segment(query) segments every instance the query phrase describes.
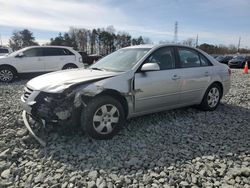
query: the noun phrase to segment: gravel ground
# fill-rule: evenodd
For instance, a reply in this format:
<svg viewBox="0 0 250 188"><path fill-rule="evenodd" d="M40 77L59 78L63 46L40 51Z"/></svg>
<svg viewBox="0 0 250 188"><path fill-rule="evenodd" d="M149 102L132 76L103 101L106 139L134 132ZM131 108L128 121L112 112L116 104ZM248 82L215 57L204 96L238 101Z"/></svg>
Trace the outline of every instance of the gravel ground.
<svg viewBox="0 0 250 188"><path fill-rule="evenodd" d="M19 101L26 80L21 81L10 84L0 84L0 169L0 187L93 187L165 187L239 187L250 188L250 182L250 75L243 75L241 70L232 70L232 87L230 93L225 96L217 110L213 112L203 112L191 107L163 112L132 119L128 121L127 125L116 137L108 141L99 141L90 139L80 131L76 129L67 135L60 134L56 132L41 133L43 138L47 140L48 146L44 149L29 135L20 120L21 108Z"/></svg>

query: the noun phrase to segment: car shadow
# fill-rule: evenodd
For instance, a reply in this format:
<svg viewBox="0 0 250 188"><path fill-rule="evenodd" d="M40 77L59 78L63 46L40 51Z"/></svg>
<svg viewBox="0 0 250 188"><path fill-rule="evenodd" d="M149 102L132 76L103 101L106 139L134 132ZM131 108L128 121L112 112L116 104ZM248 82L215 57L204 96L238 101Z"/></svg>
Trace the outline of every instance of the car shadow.
<svg viewBox="0 0 250 188"><path fill-rule="evenodd" d="M46 74L44 73L29 73L27 74L22 74L17 77L10 83L0 82L0 85L3 86L9 86L22 85L26 84L28 81L34 78L43 74Z"/></svg>
<svg viewBox="0 0 250 188"><path fill-rule="evenodd" d="M63 136L57 133L48 133L47 138L47 146L44 148L40 148L40 154L49 160L55 161L59 163L64 163L74 169L80 169L84 170L91 169L102 169L106 170L131 168L135 170L142 169L151 169L157 167L169 167L171 164L184 162L202 156L232 157L243 152L250 153L250 109L234 105L222 104L214 112L206 112L191 108L185 108L167 111L131 119L127 123L125 128L111 140L94 140L81 133L81 131L77 131L72 134L67 136ZM33 141L32 147L39 147L40 146Z"/></svg>
<svg viewBox="0 0 250 188"><path fill-rule="evenodd" d="M26 74L22 74L17 77L15 81L25 80L29 80L36 77L47 73L28 73Z"/></svg>

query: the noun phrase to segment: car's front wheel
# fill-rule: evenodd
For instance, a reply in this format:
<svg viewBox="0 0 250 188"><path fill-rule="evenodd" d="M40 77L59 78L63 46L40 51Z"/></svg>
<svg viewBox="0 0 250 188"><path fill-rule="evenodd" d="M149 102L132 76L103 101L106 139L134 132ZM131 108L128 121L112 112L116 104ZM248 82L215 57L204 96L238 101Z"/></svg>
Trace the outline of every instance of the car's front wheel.
<svg viewBox="0 0 250 188"><path fill-rule="evenodd" d="M6 66L4 66L0 68L0 81L3 82L8 82L6 83L13 81L15 77L16 73L14 69L10 67Z"/></svg>
<svg viewBox="0 0 250 188"><path fill-rule="evenodd" d="M200 108L207 111L211 111L215 110L218 106L220 102L220 100L222 96L222 89L219 84L215 83L211 85L207 90L200 105Z"/></svg>
<svg viewBox="0 0 250 188"><path fill-rule="evenodd" d="M97 97L90 101L87 106L82 110L81 119L81 123L84 130L87 134L93 138L98 139L111 139L120 129L123 125L125 121L125 117L124 110L120 102L116 99L110 96L97 96Z"/></svg>

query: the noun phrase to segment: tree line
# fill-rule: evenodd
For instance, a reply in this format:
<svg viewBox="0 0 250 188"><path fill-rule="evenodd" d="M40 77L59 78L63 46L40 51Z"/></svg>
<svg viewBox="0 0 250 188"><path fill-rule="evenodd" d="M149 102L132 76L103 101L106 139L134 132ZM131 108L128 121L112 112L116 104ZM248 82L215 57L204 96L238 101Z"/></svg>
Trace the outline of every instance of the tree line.
<svg viewBox="0 0 250 188"><path fill-rule="evenodd" d="M116 32L113 26L110 26L105 29L103 28L91 29L93 30L82 28L75 28L71 27L68 32L63 33L59 33L57 37L51 38L49 43L45 45L69 46L73 48L78 51L83 51L89 54L95 54L106 55L118 49L129 46L134 45L138 45L142 44L151 43L150 39L145 37L140 36L137 38L133 38L128 32L120 31ZM23 48L27 46L38 45L38 44L35 40L33 33L26 29L20 31L15 31L9 41L9 45L13 50L17 50Z"/></svg>
<svg viewBox="0 0 250 188"><path fill-rule="evenodd" d="M189 46L196 47L208 53L209 54L233 54L240 53L245 54L250 53L250 50L245 48L239 48L232 44L227 46L222 44L218 45L209 44L205 43L198 45L196 40L192 38L188 38L187 40L182 41L182 44Z"/></svg>
<svg viewBox="0 0 250 188"><path fill-rule="evenodd" d="M48 45L69 46L73 48L78 51L83 51L89 54L93 54L106 55L118 49L129 46L134 45L147 44L152 43L150 39L146 37L140 36L137 38L133 38L129 33L122 31L116 31L113 26L109 26L106 28L101 28L93 29L77 28L71 27L68 32L63 33L59 33L55 38L51 38L49 43L45 44ZM178 43L198 48L210 54L233 54L238 52L241 53L250 53L249 49L242 48L238 49L235 45L231 45L227 46L223 45L215 45L204 43L198 46L195 39L189 38ZM15 51L25 47L30 46L39 45L36 41L34 36L32 32L26 29L19 31L14 31L9 41L9 47ZM160 41L159 44L168 43L174 43L169 41Z"/></svg>

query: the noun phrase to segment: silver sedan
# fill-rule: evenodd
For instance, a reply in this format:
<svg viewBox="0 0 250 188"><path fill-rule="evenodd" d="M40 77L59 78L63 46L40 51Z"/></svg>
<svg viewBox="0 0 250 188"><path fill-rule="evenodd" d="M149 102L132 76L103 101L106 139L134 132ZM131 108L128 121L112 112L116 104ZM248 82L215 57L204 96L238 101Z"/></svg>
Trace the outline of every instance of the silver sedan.
<svg viewBox="0 0 250 188"><path fill-rule="evenodd" d="M220 102L220 99L229 91L230 85L230 76L231 72L228 66L217 62L216 60L201 50L185 46L177 45L141 45L121 49L103 58L91 66L87 69L75 69L55 72L43 75L30 80L25 87L25 91L21 98L24 109L23 118L27 121L27 114L46 125L52 122L56 123L73 122L81 125L86 132L92 137L98 139L107 139L112 138L123 125L125 121L125 119L146 114L187 106L196 105L204 110L211 111L216 109ZM25 121L29 130L33 134L29 124Z"/></svg>

